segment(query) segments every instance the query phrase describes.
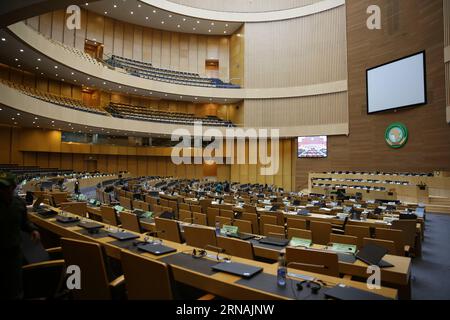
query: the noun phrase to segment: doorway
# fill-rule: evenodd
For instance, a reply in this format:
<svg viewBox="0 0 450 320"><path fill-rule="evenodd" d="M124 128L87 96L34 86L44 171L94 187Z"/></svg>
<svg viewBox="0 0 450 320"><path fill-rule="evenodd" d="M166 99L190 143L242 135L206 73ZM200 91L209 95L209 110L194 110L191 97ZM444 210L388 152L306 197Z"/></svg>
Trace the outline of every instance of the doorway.
<svg viewBox="0 0 450 320"><path fill-rule="evenodd" d="M219 78L219 60L215 59L209 59L205 61L205 65L206 75L208 78Z"/></svg>

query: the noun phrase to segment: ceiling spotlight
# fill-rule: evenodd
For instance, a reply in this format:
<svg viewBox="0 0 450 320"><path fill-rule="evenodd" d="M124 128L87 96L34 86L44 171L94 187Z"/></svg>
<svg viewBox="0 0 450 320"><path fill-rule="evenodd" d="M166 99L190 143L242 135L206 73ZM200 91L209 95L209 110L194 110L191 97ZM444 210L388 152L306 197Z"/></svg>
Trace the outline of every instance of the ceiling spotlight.
<svg viewBox="0 0 450 320"><path fill-rule="evenodd" d="M115 4L112 6L115 8L117 8L117 5Z"/></svg>
<svg viewBox="0 0 450 320"><path fill-rule="evenodd" d="M172 16L173 15L169 14L169 18L172 18Z"/></svg>
<svg viewBox="0 0 450 320"><path fill-rule="evenodd" d="M162 21L161 20L161 24L164 24L166 22Z"/></svg>
<svg viewBox="0 0 450 320"><path fill-rule="evenodd" d="M195 22L198 24L200 24L200 21L198 20Z"/></svg>
<svg viewBox="0 0 450 320"><path fill-rule="evenodd" d="M141 4L138 4L138 8L141 8Z"/></svg>
<svg viewBox="0 0 450 320"><path fill-rule="evenodd" d="M106 85L106 82L103 82L103 85Z"/></svg>
<svg viewBox="0 0 450 320"><path fill-rule="evenodd" d="M41 71L41 75L44 75L43 71L42 73Z"/></svg>
<svg viewBox="0 0 450 320"><path fill-rule="evenodd" d="M58 66L54 66L55 69L58 69Z"/></svg>
<svg viewBox="0 0 450 320"><path fill-rule="evenodd" d="M21 68L21 65L18 65L18 68Z"/></svg>
<svg viewBox="0 0 450 320"><path fill-rule="evenodd" d="M228 27L230 25L226 24L225 23L225 27Z"/></svg>
<svg viewBox="0 0 450 320"><path fill-rule="evenodd" d="M85 3L86 6L88 6L88 3Z"/></svg>
<svg viewBox="0 0 450 320"><path fill-rule="evenodd" d="M24 50L22 49L18 50L21 52L24 52Z"/></svg>
<svg viewBox="0 0 450 320"><path fill-rule="evenodd" d="M36 122L34 120L32 124L35 124Z"/></svg>
<svg viewBox="0 0 450 320"><path fill-rule="evenodd" d="M57 77L58 77L58 74L54 75Z"/></svg>
<svg viewBox="0 0 450 320"><path fill-rule="evenodd" d="M87 80L89 81L90 79L88 76Z"/></svg>
<svg viewBox="0 0 450 320"><path fill-rule="evenodd" d="M226 32L228 31L224 31L224 34L228 33Z"/></svg>
<svg viewBox="0 0 450 320"><path fill-rule="evenodd" d="M180 28L180 25L177 25L177 28Z"/></svg>
<svg viewBox="0 0 450 320"><path fill-rule="evenodd" d="M37 61L41 61L41 58L38 58Z"/></svg>
<svg viewBox="0 0 450 320"><path fill-rule="evenodd" d="M10 118L14 121L16 119L14 118Z"/></svg>
<svg viewBox="0 0 450 320"><path fill-rule="evenodd" d="M14 59L16 62L20 60L17 58Z"/></svg>
<svg viewBox="0 0 450 320"><path fill-rule="evenodd" d="M106 15L109 13L106 11L103 13Z"/></svg>
<svg viewBox="0 0 450 320"><path fill-rule="evenodd" d="M208 32L211 32L211 29L209 29Z"/></svg>
<svg viewBox="0 0 450 320"><path fill-rule="evenodd" d="M156 10L153 10L153 13L156 13Z"/></svg>
<svg viewBox="0 0 450 320"><path fill-rule="evenodd" d="M195 31L196 29L194 26L193 30Z"/></svg>
<svg viewBox="0 0 450 320"><path fill-rule="evenodd" d="M7 40L5 38L1 38L1 41L5 42Z"/></svg>
<svg viewBox="0 0 450 320"><path fill-rule="evenodd" d="M146 20L149 20L149 17L147 15Z"/></svg>
<svg viewBox="0 0 450 320"><path fill-rule="evenodd" d="M17 116L20 116L20 113L17 113Z"/></svg>
<svg viewBox="0 0 450 320"><path fill-rule="evenodd" d="M38 120L38 118L36 117L33 119Z"/></svg>
<svg viewBox="0 0 450 320"><path fill-rule="evenodd" d="M74 72L71 72L71 75L74 75Z"/></svg>
<svg viewBox="0 0 450 320"><path fill-rule="evenodd" d="M135 13L132 11L129 13L132 15Z"/></svg>
<svg viewBox="0 0 450 320"><path fill-rule="evenodd" d="M186 18L183 18L183 21L186 21Z"/></svg>
<svg viewBox="0 0 450 320"><path fill-rule="evenodd" d="M55 121L51 121L52 125L54 122Z"/></svg>
<svg viewBox="0 0 450 320"><path fill-rule="evenodd" d="M74 82L77 82L76 78L75 80L74 78Z"/></svg>
<svg viewBox="0 0 450 320"><path fill-rule="evenodd" d="M211 26L214 26L216 24L213 22L211 22Z"/></svg>

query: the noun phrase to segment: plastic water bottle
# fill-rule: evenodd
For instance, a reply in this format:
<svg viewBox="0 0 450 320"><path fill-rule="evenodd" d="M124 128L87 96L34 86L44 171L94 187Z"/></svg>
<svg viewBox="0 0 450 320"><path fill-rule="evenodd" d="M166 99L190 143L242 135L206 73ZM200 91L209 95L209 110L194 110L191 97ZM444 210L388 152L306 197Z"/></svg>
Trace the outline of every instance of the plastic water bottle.
<svg viewBox="0 0 450 320"><path fill-rule="evenodd" d="M287 273L286 262L284 253L280 253L279 259L278 262L279 262L277 272L277 282L278 286L283 287L287 286L286 285L286 277Z"/></svg>
<svg viewBox="0 0 450 320"><path fill-rule="evenodd" d="M218 236L220 235L220 222L216 221L215 228L217 237Z"/></svg>

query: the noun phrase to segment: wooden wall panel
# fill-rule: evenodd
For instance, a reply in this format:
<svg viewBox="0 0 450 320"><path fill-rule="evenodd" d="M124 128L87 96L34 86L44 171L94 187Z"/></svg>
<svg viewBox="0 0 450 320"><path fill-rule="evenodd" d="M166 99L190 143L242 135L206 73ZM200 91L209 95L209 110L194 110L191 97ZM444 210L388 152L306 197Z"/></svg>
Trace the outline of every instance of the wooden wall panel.
<svg viewBox="0 0 450 320"><path fill-rule="evenodd" d="M205 60L208 56L219 60L221 79L225 81L229 78L229 42L230 36L211 36L188 34L158 30L144 27L120 21L82 9L81 14L81 28L75 31L67 30L65 23L66 13L62 10L40 16L33 20L27 20L28 25L38 30L46 36L73 46L83 51L86 39L103 43L105 55L116 55L142 61L151 62L155 67L168 68L175 70L195 72L205 76Z"/></svg>
<svg viewBox="0 0 450 320"><path fill-rule="evenodd" d="M12 131L10 127L2 126L0 126L0 151L1 149L0 156L0 164L7 164L11 163L11 157L12 135Z"/></svg>
<svg viewBox="0 0 450 320"><path fill-rule="evenodd" d="M320 13L284 21L257 23L246 23L245 28L245 86L249 88L291 87L338 81L347 79L347 69L346 24L345 5Z"/></svg>
<svg viewBox="0 0 450 320"><path fill-rule="evenodd" d="M333 170L411 172L450 171L450 128L445 119L445 99L443 57L444 50L443 11L442 1L427 0L419 1L399 1L381 0L375 1L347 1L348 80L349 84L349 114L350 136L329 137L328 159L296 159L296 188L301 189L307 187L307 172L328 171ZM426 49L427 61L428 104L424 106L367 116L366 109L365 69L421 51ZM409 130L409 140L405 147L395 150L388 147L384 139L384 134L388 125L396 121L405 123ZM371 4L378 4L382 9L382 20L383 30L371 31L366 28L366 9ZM396 3L398 9L392 6Z"/></svg>

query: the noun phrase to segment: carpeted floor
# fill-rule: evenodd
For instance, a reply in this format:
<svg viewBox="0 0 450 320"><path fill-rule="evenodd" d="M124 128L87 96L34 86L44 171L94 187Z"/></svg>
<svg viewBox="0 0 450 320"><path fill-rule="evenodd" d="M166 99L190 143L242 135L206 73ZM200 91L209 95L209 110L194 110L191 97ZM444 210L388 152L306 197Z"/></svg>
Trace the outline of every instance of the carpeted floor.
<svg viewBox="0 0 450 320"><path fill-rule="evenodd" d="M426 220L425 240L422 245L422 257L413 259L412 270L412 299L419 300L450 300L450 215L440 215L427 213Z"/></svg>

